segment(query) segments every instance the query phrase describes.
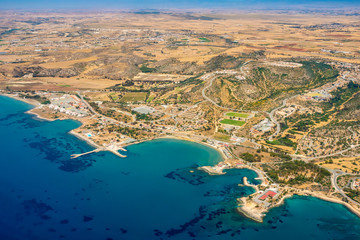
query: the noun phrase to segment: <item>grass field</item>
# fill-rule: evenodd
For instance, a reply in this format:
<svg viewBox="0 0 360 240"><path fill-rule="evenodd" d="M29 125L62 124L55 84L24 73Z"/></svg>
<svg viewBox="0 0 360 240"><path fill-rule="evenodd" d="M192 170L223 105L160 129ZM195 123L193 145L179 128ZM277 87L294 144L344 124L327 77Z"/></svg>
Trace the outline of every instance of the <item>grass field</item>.
<svg viewBox="0 0 360 240"><path fill-rule="evenodd" d="M121 99L122 102L138 102L145 101L145 100L147 93L145 92L127 92Z"/></svg>
<svg viewBox="0 0 360 240"><path fill-rule="evenodd" d="M209 39L202 37L198 39L202 42L211 42Z"/></svg>
<svg viewBox="0 0 360 240"><path fill-rule="evenodd" d="M220 123L225 124L233 125L237 126L241 126L245 124L245 121L241 121L228 119L224 119L220 121Z"/></svg>
<svg viewBox="0 0 360 240"><path fill-rule="evenodd" d="M249 114L244 113L240 113L230 112L225 114L227 115L226 116L232 117L247 118L249 117Z"/></svg>
<svg viewBox="0 0 360 240"><path fill-rule="evenodd" d="M109 96L112 100L116 102L117 101L119 100L118 95L115 93L110 93Z"/></svg>
<svg viewBox="0 0 360 240"><path fill-rule="evenodd" d="M230 140L230 137L231 136L220 133L215 133L215 139L223 141L227 141Z"/></svg>
<svg viewBox="0 0 360 240"><path fill-rule="evenodd" d="M148 104L149 103L153 100L155 96L150 96L147 100Z"/></svg>

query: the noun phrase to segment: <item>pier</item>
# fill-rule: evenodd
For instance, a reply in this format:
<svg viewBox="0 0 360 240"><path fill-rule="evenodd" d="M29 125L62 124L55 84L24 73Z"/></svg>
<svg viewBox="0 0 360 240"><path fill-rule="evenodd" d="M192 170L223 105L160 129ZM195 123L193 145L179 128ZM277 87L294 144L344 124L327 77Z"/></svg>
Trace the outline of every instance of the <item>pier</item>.
<svg viewBox="0 0 360 240"><path fill-rule="evenodd" d="M259 190L258 186L254 184L249 183L247 177L243 177L243 185L246 186L254 188L254 189L257 193Z"/></svg>
<svg viewBox="0 0 360 240"><path fill-rule="evenodd" d="M73 154L71 155L71 159L73 159L86 155L96 152L104 151L107 150L102 148L98 148L96 149L95 149L91 151L79 154Z"/></svg>
<svg viewBox="0 0 360 240"><path fill-rule="evenodd" d="M111 152L115 155L120 157L125 158L126 156L121 154L116 150L104 149ZM121 148L120 150L122 150Z"/></svg>
<svg viewBox="0 0 360 240"><path fill-rule="evenodd" d="M118 151L119 150L126 152L127 150L126 149L122 147L118 147Z"/></svg>
<svg viewBox="0 0 360 240"><path fill-rule="evenodd" d="M71 159L73 159L86 155L97 152L104 151L109 151L115 155L120 157L125 158L126 156L121 154L116 150L100 147L101 148L97 148L91 151L79 154L73 154L71 155ZM119 150L123 151L127 151L123 148L119 148Z"/></svg>

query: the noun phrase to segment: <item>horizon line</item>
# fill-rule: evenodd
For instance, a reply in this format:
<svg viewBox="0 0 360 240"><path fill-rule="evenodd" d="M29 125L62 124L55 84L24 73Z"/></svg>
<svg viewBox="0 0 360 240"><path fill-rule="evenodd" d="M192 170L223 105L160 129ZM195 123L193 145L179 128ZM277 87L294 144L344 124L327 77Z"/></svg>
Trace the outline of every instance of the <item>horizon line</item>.
<svg viewBox="0 0 360 240"><path fill-rule="evenodd" d="M280 8L281 7L244 7L240 8L228 7L171 7L164 8L152 7L147 8L127 7L122 7L114 8L108 7L104 8L94 7L61 7L53 8L55 7L33 8L22 8L18 7L14 8L4 8L0 7L0 11L18 11L29 12L38 11L47 12L78 11L85 12L89 11L96 12L107 12L128 11L132 12L137 11L141 11L145 13L153 11L159 11L159 13L167 11L204 11L208 10L215 11L263 11L285 11L289 10L296 11L313 10L320 11L339 10L360 11L360 3L356 6L339 6L341 7L333 6L322 7L316 6L293 5L289 6Z"/></svg>

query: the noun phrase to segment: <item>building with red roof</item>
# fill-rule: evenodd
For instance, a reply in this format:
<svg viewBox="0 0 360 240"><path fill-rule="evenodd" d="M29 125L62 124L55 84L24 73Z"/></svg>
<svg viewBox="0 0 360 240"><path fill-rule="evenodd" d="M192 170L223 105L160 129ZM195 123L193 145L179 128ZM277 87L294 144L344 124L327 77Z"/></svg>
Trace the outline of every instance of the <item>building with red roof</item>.
<svg viewBox="0 0 360 240"><path fill-rule="evenodd" d="M273 198L274 197L278 194L277 193L271 190L266 191L260 198L259 196L259 200L265 201L263 200L265 200L269 197Z"/></svg>

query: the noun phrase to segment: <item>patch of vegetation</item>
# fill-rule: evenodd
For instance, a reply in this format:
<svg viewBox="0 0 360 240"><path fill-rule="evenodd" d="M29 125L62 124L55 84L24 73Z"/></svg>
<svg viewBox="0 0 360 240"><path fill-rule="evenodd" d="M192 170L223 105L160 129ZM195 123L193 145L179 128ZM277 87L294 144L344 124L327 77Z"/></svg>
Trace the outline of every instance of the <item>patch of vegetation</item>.
<svg viewBox="0 0 360 240"><path fill-rule="evenodd" d="M265 55L265 51L263 50L257 50L259 51L255 51L248 53L242 53L242 57L246 58L257 59L260 57L266 56Z"/></svg>
<svg viewBox="0 0 360 240"><path fill-rule="evenodd" d="M329 102L331 105L336 106L336 107L341 105L342 104L352 96L352 95L360 90L360 85L355 83L352 81L348 83L348 85L344 88L340 88L335 91L332 93L333 97Z"/></svg>
<svg viewBox="0 0 360 240"><path fill-rule="evenodd" d="M277 139L273 141L268 141L270 140L265 141L269 144L274 145L281 145L291 147L296 147L297 145L297 144L288 138L287 137L283 137L278 139Z"/></svg>
<svg viewBox="0 0 360 240"><path fill-rule="evenodd" d="M315 85L322 84L323 84L329 81L329 79L334 79L339 76L339 72L331 66L327 64L319 62L311 61L304 61L300 63L304 64L303 65L304 70L305 69L312 79L312 80Z"/></svg>
<svg viewBox="0 0 360 240"><path fill-rule="evenodd" d="M278 157L285 161L289 161L292 160L292 157L289 155L285 153L279 152L281 153L270 152L270 156L273 157Z"/></svg>
<svg viewBox="0 0 360 240"><path fill-rule="evenodd" d="M155 57L157 56L151 53L146 53L148 52L144 53L145 56L154 57Z"/></svg>
<svg viewBox="0 0 360 240"><path fill-rule="evenodd" d="M38 95L21 95L21 94L19 95L28 99L32 99L36 100L42 104L48 104L52 103L45 97L42 97Z"/></svg>
<svg viewBox="0 0 360 240"><path fill-rule="evenodd" d="M127 80L121 85L125 87L128 86L134 86L134 82L130 80Z"/></svg>
<svg viewBox="0 0 360 240"><path fill-rule="evenodd" d="M141 139L147 136L147 132L141 129L137 128L121 127L117 125L113 125L108 128L109 133L110 132L117 132L122 134L125 135L129 136L135 139Z"/></svg>
<svg viewBox="0 0 360 240"><path fill-rule="evenodd" d="M219 132L215 133L214 138L218 140L225 141L226 141L230 140L230 136L222 133L217 133Z"/></svg>
<svg viewBox="0 0 360 240"><path fill-rule="evenodd" d="M245 118L249 117L249 114L245 113L240 113L230 112L225 114L227 115L225 116L236 117L241 118Z"/></svg>
<svg viewBox="0 0 360 240"><path fill-rule="evenodd" d="M353 98L343 105L343 107L337 114L337 118L340 119L349 120L356 119L360 119L360 92L356 93Z"/></svg>
<svg viewBox="0 0 360 240"><path fill-rule="evenodd" d="M146 65L142 65L140 68L140 70L144 73L152 73L156 71L156 69L154 68L150 68Z"/></svg>
<svg viewBox="0 0 360 240"><path fill-rule="evenodd" d="M145 101L148 103L152 102L152 100L153 100L155 96L151 96Z"/></svg>
<svg viewBox="0 0 360 240"><path fill-rule="evenodd" d="M204 37L200 37L199 40L202 42L210 42L212 41Z"/></svg>
<svg viewBox="0 0 360 240"><path fill-rule="evenodd" d="M112 101L117 102L119 100L119 96L115 93L110 93L109 96L110 97Z"/></svg>
<svg viewBox="0 0 360 240"><path fill-rule="evenodd" d="M314 122L310 120L302 120L298 122L293 126L294 130L305 132L309 130L309 126L315 125L314 124Z"/></svg>
<svg viewBox="0 0 360 240"><path fill-rule="evenodd" d="M0 36L2 36L10 34L18 30L21 30L17 28L12 28L14 29L10 29L3 31L4 32L0 33Z"/></svg>
<svg viewBox="0 0 360 240"><path fill-rule="evenodd" d="M132 114L135 114L136 116L136 120L140 121L143 120L148 121L153 120L150 116L149 114L143 114L133 111L132 110Z"/></svg>
<svg viewBox="0 0 360 240"><path fill-rule="evenodd" d="M229 119L224 119L220 121L220 123L225 124L227 124L237 126L241 126L245 124L245 121L241 121Z"/></svg>
<svg viewBox="0 0 360 240"><path fill-rule="evenodd" d="M206 62L205 61L205 66L206 66L204 70L207 71L212 71L220 69L232 69L240 67L243 63L245 61L241 58L232 56L224 55L220 55L213 58Z"/></svg>
<svg viewBox="0 0 360 240"><path fill-rule="evenodd" d="M120 101L123 102L144 102L146 98L147 94L147 92L126 92L124 96L122 97Z"/></svg>
<svg viewBox="0 0 360 240"><path fill-rule="evenodd" d="M247 103L249 109L255 109L259 110L262 106L266 109L273 107L274 100L279 102L279 100L294 94L303 92L306 90L317 87L329 82L335 81L338 75L338 71L331 66L323 63L319 63L311 61L303 62L302 61L303 67L299 68L273 67L259 66L253 63L248 65L251 69L246 81L240 83L240 85L235 91L238 99L246 98L250 98L248 105ZM242 93L244 87L240 86L245 83L252 89L252 93L245 96Z"/></svg>
<svg viewBox="0 0 360 240"><path fill-rule="evenodd" d="M248 162L260 162L261 160L261 156L257 154L254 155L250 153L242 153L240 156L242 159Z"/></svg>
<svg viewBox="0 0 360 240"><path fill-rule="evenodd" d="M199 85L203 83L203 80L199 79L200 75L193 77L191 77L179 83L178 86L181 87L192 84Z"/></svg>
<svg viewBox="0 0 360 240"><path fill-rule="evenodd" d="M303 184L307 182L315 182L327 186L331 186L330 179L331 173L327 170L313 163L308 163L301 161L295 160L297 161L290 161L279 164L273 165L275 166L264 165L263 168L270 178L279 183L283 183L291 185Z"/></svg>

